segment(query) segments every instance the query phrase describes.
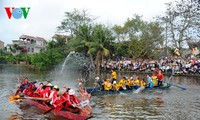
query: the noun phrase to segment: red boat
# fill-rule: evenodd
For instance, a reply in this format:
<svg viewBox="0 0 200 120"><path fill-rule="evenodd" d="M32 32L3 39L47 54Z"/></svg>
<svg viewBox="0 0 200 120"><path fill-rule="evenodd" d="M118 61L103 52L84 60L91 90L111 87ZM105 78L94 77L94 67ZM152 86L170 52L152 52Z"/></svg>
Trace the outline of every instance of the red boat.
<svg viewBox="0 0 200 120"><path fill-rule="evenodd" d="M51 111L53 114L65 117L65 118L73 120L84 120L88 119L92 117L92 116L91 112L92 113L91 109L86 108L90 106L85 106L81 111L79 114L73 113L69 111L59 111L55 109ZM51 110L51 108L42 104L38 103L39 102L32 100L27 100L29 99L25 100L30 104L31 104L43 110L48 111L50 108ZM90 113L91 114L88 114L88 110Z"/></svg>

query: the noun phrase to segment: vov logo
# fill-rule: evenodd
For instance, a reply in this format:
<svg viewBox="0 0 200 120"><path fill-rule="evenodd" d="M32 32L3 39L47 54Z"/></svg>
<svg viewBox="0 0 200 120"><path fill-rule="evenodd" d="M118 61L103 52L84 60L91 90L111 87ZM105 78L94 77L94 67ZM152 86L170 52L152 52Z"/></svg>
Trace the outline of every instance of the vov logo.
<svg viewBox="0 0 200 120"><path fill-rule="evenodd" d="M19 8L11 7L5 7L5 10L9 19L11 19L11 17L12 17L16 19L18 19L22 18L23 15L24 19L26 19L28 15L30 8L31 7L23 7Z"/></svg>

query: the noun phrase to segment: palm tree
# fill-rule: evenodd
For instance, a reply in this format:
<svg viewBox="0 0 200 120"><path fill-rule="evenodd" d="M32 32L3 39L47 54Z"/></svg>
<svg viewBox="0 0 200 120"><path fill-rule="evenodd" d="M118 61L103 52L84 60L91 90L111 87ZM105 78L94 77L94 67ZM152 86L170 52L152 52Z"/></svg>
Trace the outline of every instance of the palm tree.
<svg viewBox="0 0 200 120"><path fill-rule="evenodd" d="M109 53L109 48L108 48L111 43L112 39L113 40L115 39L113 38L110 30L104 26L102 25L97 25L95 26L94 27L92 33L92 41L90 42L86 42L85 45L88 46L89 50L88 48L88 52L91 56L91 54L95 54L96 55L95 62L96 60L96 65L98 72L100 69L100 57L102 61L102 65L104 65L104 57L105 57L109 56L110 52Z"/></svg>

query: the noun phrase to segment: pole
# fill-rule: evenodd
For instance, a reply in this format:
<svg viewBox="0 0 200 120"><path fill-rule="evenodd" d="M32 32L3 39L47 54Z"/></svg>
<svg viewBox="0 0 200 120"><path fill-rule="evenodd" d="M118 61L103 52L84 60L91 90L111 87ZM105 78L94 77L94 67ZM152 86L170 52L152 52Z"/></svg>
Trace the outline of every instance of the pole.
<svg viewBox="0 0 200 120"><path fill-rule="evenodd" d="M166 49L165 53L167 57L168 54L168 50L167 41L168 43L167 38L167 25L168 19L167 15L165 19L166 25L166 29L165 42L166 42L165 45L165 51Z"/></svg>

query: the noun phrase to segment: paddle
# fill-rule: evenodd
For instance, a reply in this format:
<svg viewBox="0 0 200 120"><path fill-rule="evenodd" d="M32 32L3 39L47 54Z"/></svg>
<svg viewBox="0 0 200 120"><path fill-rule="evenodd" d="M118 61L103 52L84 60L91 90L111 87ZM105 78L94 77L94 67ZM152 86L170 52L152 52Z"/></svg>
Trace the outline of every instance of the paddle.
<svg viewBox="0 0 200 120"><path fill-rule="evenodd" d="M60 105L68 101L69 100L66 100L60 103L55 107L53 106L54 107L50 109L43 113L42 115L44 115L50 112L55 109Z"/></svg>
<svg viewBox="0 0 200 120"><path fill-rule="evenodd" d="M185 88L171 83L169 83L173 86L179 88L183 90L188 90ZM172 76L170 76L169 80L172 80Z"/></svg>
<svg viewBox="0 0 200 120"><path fill-rule="evenodd" d="M186 88L173 84L171 84L171 85L181 89L184 90L188 90Z"/></svg>
<svg viewBox="0 0 200 120"><path fill-rule="evenodd" d="M23 97L19 95L12 95L9 97L9 101L10 103L14 102L18 102L24 99L38 100L48 100L48 98L44 98L30 97Z"/></svg>

